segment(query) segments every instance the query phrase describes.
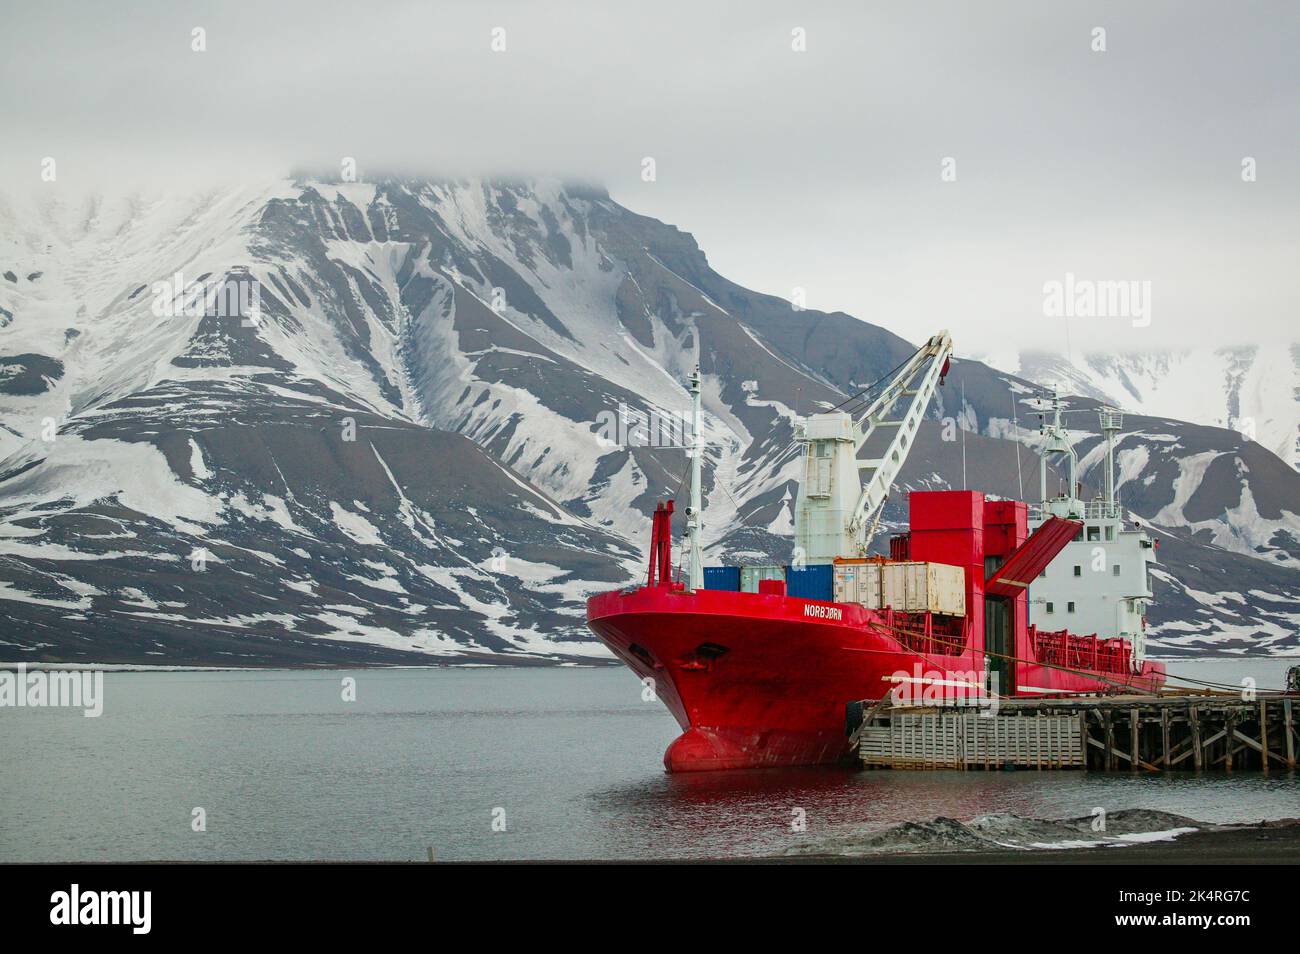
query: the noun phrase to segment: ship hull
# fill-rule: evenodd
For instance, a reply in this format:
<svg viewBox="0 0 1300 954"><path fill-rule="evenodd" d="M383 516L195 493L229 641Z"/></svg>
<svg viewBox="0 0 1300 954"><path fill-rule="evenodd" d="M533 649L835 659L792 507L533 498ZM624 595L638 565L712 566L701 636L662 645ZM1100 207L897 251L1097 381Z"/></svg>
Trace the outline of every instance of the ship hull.
<svg viewBox="0 0 1300 954"><path fill-rule="evenodd" d="M673 772L839 763L850 755L846 708L850 702L879 699L890 693L935 693L977 704L988 699L983 687L983 654L977 647L944 654L919 652L898 642L882 613L854 604L832 604L784 596L704 590L691 593L668 585L597 594L588 601L588 624L598 637L653 690L685 730L665 752L664 767ZM1163 680L1162 668L1148 664L1141 673L1078 673L1024 663L1015 679L1034 694L1154 690Z"/></svg>

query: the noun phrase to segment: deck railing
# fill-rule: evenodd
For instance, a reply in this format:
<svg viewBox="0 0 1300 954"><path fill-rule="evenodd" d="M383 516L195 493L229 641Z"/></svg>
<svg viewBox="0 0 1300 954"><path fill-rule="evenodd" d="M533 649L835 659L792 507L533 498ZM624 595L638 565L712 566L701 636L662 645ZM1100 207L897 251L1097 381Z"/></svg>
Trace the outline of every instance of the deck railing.
<svg viewBox="0 0 1300 954"><path fill-rule="evenodd" d="M1120 673L1129 672L1132 662L1132 648L1128 641L1122 638L1099 639L1096 635L1080 636L1064 631L1043 632L1031 625L1029 633L1036 659L1041 662L1068 668Z"/></svg>
<svg viewBox="0 0 1300 954"><path fill-rule="evenodd" d="M1109 503L1103 500L1091 500L1083 503L1082 512L1079 516L1080 519L1089 520L1104 520L1121 518L1123 513L1122 507L1117 503ZM1044 520L1053 515L1049 509L1040 506L1030 508L1032 518L1039 520Z"/></svg>

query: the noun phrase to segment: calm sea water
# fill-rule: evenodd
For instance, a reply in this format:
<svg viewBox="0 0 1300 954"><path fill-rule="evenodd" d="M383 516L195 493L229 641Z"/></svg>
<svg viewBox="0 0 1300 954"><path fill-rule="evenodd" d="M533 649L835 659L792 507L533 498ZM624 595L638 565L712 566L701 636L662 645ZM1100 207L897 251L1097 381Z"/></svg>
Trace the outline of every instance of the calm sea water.
<svg viewBox="0 0 1300 954"><path fill-rule="evenodd" d="M423 860L431 846L440 860L745 856L783 853L800 845L943 815L963 819L998 811L1042 819L1087 815L1094 807L1159 809L1214 823L1300 816L1300 783L1290 774L1188 777L1019 772L921 773L821 769L666 775L660 757L679 729L659 703L642 701L640 683L619 668L526 670L486 669L298 672L117 672L105 674L105 712L97 719L69 710L0 709L0 861L338 859ZM1173 663L1170 671L1234 683L1247 674L1264 686L1279 686L1288 660ZM357 701L342 701L341 682L347 675L357 680ZM807 832L790 831L795 808L806 811ZM206 810L206 832L190 828L195 807Z"/></svg>

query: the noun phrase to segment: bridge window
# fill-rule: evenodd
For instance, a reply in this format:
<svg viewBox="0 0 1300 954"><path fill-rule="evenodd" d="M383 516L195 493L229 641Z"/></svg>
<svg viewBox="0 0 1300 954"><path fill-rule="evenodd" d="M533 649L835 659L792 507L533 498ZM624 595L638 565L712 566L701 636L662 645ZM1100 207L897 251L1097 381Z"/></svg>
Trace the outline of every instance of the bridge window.
<svg viewBox="0 0 1300 954"><path fill-rule="evenodd" d="M1100 541L1100 526L1087 526L1087 542L1096 542Z"/></svg>
<svg viewBox="0 0 1300 954"><path fill-rule="evenodd" d="M1115 537L1115 528L1112 524L1105 527L1105 537L1106 541L1114 541Z"/></svg>

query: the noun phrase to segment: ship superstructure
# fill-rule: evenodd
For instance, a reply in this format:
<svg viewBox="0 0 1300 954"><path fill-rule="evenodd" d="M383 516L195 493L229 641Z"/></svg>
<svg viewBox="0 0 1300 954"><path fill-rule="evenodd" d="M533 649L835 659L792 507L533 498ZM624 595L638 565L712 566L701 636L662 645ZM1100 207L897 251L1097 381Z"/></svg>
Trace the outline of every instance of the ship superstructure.
<svg viewBox="0 0 1300 954"><path fill-rule="evenodd" d="M1155 563L1158 543L1135 521L1127 521L1117 498L1115 479L1115 443L1124 423L1121 412L1106 406L1097 411L1104 447L1101 491L1089 502L1078 497L1077 458L1061 418L1064 409L1059 396L1054 392L1041 411L1043 444L1040 471L1040 504L1028 514L1031 532L1053 516L1082 523L1081 528L1052 563L1045 567L1031 585L1030 622L1042 629L1060 627L1104 638L1121 638L1131 645L1132 666L1140 668L1145 656L1146 611L1151 601L1149 566ZM1054 461L1069 475L1054 494L1050 492L1048 465Z"/></svg>

